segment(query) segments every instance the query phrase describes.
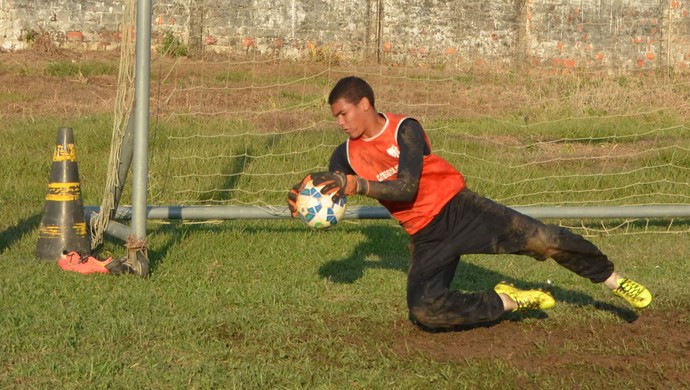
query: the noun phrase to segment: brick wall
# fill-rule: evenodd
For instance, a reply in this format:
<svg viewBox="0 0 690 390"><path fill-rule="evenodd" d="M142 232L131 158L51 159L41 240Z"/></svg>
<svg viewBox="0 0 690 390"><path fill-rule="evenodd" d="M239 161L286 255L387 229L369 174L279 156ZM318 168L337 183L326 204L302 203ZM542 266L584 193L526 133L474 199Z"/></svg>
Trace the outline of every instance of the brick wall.
<svg viewBox="0 0 690 390"><path fill-rule="evenodd" d="M449 65L502 63L512 65L542 66L565 72L577 68L604 67L611 69L641 70L673 68L681 71L690 67L690 0L581 0L577 2L558 0L502 0L471 2L466 1L416 0L154 0L152 10L153 44L158 46L164 33L170 33L188 46L193 55L205 51L290 58L318 55L334 55L359 61L370 60L401 64L417 62L438 63ZM119 48L119 27L124 2L116 0L0 0L0 47L4 50L20 50L28 47L31 34L46 32L56 46L92 50L110 50Z"/></svg>

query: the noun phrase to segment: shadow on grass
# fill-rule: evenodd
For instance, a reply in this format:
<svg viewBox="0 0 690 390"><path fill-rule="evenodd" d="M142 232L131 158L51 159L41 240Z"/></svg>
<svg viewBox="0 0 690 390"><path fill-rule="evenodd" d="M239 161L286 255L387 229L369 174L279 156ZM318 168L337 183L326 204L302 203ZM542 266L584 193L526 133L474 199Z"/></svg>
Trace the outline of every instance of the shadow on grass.
<svg viewBox="0 0 690 390"><path fill-rule="evenodd" d="M389 269L406 272L408 267L409 254L408 247L408 236L400 229L387 226L367 226L361 230L366 235L367 240L355 247L349 257L325 263L319 270L319 275L336 283L352 283L362 277L367 269ZM591 305L598 309L607 311L628 322L634 322L639 316L635 311L598 301L588 295L579 292L538 283L526 282L474 264L470 261L460 259L451 288L469 291L475 291L492 288L501 281L505 281L525 289L540 288L551 291L554 295L557 301L583 306ZM451 329L452 331L463 330L480 327L490 327L503 321L519 321L529 318L543 319L549 317L546 313L539 311L529 311L517 313L507 313L500 319L496 321ZM602 286L602 294L608 293ZM587 280L582 279L582 283L591 283ZM496 254L498 262L500 256Z"/></svg>
<svg viewBox="0 0 690 390"><path fill-rule="evenodd" d="M156 251L149 250L148 254L149 262L149 273L151 274L155 273L157 268L163 261L186 237L190 232L190 230L198 230L202 227L186 225L180 223L178 224L162 225L150 230L151 234L163 235L168 236L161 245L156 245Z"/></svg>
<svg viewBox="0 0 690 390"><path fill-rule="evenodd" d="M215 201L221 200L226 201L232 199L232 190L236 189L242 172L245 167L251 163L251 158L249 157L254 151L250 148L245 154L237 155L237 157L232 158L230 163L226 165L222 170L220 176L222 182L213 185L213 188L203 193L199 196L199 200L203 202L214 200ZM218 190L219 187L223 190Z"/></svg>
<svg viewBox="0 0 690 390"><path fill-rule="evenodd" d="M257 156L264 155L271 152L273 146L281 141L283 135L277 134L265 137L263 145L256 145L256 147L240 147L232 151L232 156L227 163L225 163L219 175L210 183L210 187L199 196L198 200L203 202L214 201L227 201L233 199L233 191L238 188L238 184L244 172L248 172L255 159L251 156Z"/></svg>
<svg viewBox="0 0 690 390"><path fill-rule="evenodd" d="M319 270L319 275L336 283L352 283L362 277L366 269L390 269L407 272L409 256L407 234L401 229L388 226L366 226L360 230L368 239L355 247L350 256L344 259L327 262ZM376 257L375 260L368 259Z"/></svg>
<svg viewBox="0 0 690 390"><path fill-rule="evenodd" d="M409 259L408 236L401 228L385 225L369 225L357 229L366 236L366 240L353 247L349 256L345 258L326 262L318 270L319 275L335 283L346 284L353 283L362 277L367 270L393 270L406 273ZM459 262L451 288L468 291L476 291L491 288L501 281L512 283L522 288L543 288L551 291L558 302L563 302L578 306L592 306L599 310L605 310L628 322L634 322L638 317L637 313L626 308L599 301L586 294L580 292L540 283L524 281L486 268L473 263L470 255ZM167 236L164 241L156 245L157 249L149 253L150 267L151 273L155 272L159 264L183 241L189 236L199 231L227 232L228 225L194 225L172 224L155 227L150 233ZM506 313L500 320L464 327L458 327L453 331L484 327L490 327L505 321L522 321L528 318L537 319L545 319L549 316L543 311L527 311L516 313ZM251 234L257 231L274 231L284 233L291 228L251 227L241 226L242 234ZM495 255L496 261L501 261L501 255ZM296 226L293 230L302 231L302 227ZM558 266L554 263L549 265L543 264L549 267ZM602 294L607 294L606 289L602 287ZM583 278L581 283L591 283Z"/></svg>
<svg viewBox="0 0 690 390"><path fill-rule="evenodd" d="M0 236L2 239L0 242L0 253L2 253L16 242L20 241L25 236L39 227L42 215L40 214L35 214L27 218L21 220L14 226L8 228L2 232L0 232Z"/></svg>
<svg viewBox="0 0 690 390"><path fill-rule="evenodd" d="M566 302L574 305L585 306L591 305L592 306L599 310L607 311L629 323L635 322L639 317L638 312L622 306L618 306L597 300L588 295L578 292L566 289L555 288L552 291L555 297L558 302ZM602 285L602 294L611 294ZM582 281L589 283L588 281L584 280Z"/></svg>

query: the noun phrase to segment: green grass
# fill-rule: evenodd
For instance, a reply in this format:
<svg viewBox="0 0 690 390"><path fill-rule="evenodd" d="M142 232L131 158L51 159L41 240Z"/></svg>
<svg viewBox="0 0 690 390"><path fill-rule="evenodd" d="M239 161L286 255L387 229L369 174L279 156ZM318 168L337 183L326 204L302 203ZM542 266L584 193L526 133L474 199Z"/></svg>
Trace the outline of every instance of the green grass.
<svg viewBox="0 0 690 390"><path fill-rule="evenodd" d="M44 67L44 73L49 76L66 77L79 76L88 77L104 75L116 75L118 71L117 64L109 62L101 62L95 61L80 63L62 60L49 63Z"/></svg>
<svg viewBox="0 0 690 390"><path fill-rule="evenodd" d="M686 335L690 330L689 220L593 221L560 221L585 227L578 232L594 232L592 239L624 272L644 281L655 294L654 305L639 317L602 289L549 262L542 263L518 256L467 256L459 266L454 287L467 290L487 289L503 279L524 286L544 286L551 279L558 305L546 314L509 314L495 326L448 334L427 334L413 328L407 320L405 295L408 255L406 234L392 221L346 221L330 231L312 232L296 221L230 221L204 224L152 221L148 224L151 276L147 279L64 273L53 263L40 263L33 258L58 126L74 127L84 204L100 205L109 150L111 117L102 115L85 115L70 119L38 117L28 119L6 118L2 132L5 152L0 157L0 338L0 388L260 388L370 388L375 389L460 388L684 388L690 384ZM150 188L152 203L174 202L176 190L209 189L193 199L250 202L259 195L269 204L281 204L294 176L264 177L260 173L324 167L330 150L342 137L331 127L313 127L297 133L266 133L256 124L239 120L182 120L152 123ZM625 138L678 120L667 116L647 120L618 119L552 122L526 129L509 120L484 119L437 121L429 125L436 144L485 192L509 199L532 189L518 181L573 167L529 165L513 172L512 185L479 181L493 170L488 161L531 161L542 141L578 138L557 144L565 154L584 146L664 141L688 148L684 133L659 132ZM171 140L170 136L187 137L190 131L203 137L226 132L228 137L198 144ZM651 161L673 161L676 166L687 166L688 156L679 149L674 153L659 152ZM206 182L191 178L176 182L173 176L208 169L222 173ZM110 239L99 249L100 256L123 256L123 243ZM496 150L493 142L510 136L533 147ZM177 156L193 154L205 157L223 155L220 159L175 160ZM624 162L632 167L651 165L638 155ZM551 185L567 194L570 182L555 180ZM667 175L664 169L648 169L649 180ZM575 172L587 172L597 166L578 161ZM317 95L289 93L282 95L287 101ZM297 157L284 153L297 148L314 149ZM15 101L21 94L3 92L0 99ZM257 191L260 195L222 191L235 188ZM606 132L610 140L583 140ZM634 195L634 186L615 196ZM536 199L547 203L552 197L545 193Z"/></svg>
<svg viewBox="0 0 690 390"><path fill-rule="evenodd" d="M0 383L6 386L37 387L65 386L69 387L226 388L324 387L411 388L432 382L444 388L505 385L517 389L512 377L522 371L501 358L490 364L482 359L442 363L417 354L401 358L393 350L396 323L405 320L404 298L406 259L405 238L401 230L386 222L345 225L329 232L314 233L293 222L235 222L214 226L152 226L150 248L154 265L152 278L89 276L62 273L54 264L37 263L31 259L33 232L4 252L2 264L2 349ZM540 264L524 258L506 257L501 260L474 255L460 268L465 289L487 288L502 278L523 283L541 283L549 277L559 285L555 292L561 302L544 323L553 332L574 322L586 327L595 310L581 308L593 299L616 303L597 288L574 278L553 264ZM619 236L598 241L628 270L646 280L659 297L653 310L687 311L687 292L676 287L687 281L682 272L675 276L659 270L678 263L685 270L680 251L690 249L676 236L648 235L634 238ZM604 322L616 323L622 320L604 310ZM630 355L646 355L648 351L632 349ZM607 355L593 343L594 354ZM673 285L662 283L667 276L673 276ZM648 253L651 246L663 259ZM603 380L598 374L592 378L583 380ZM491 375L497 364L500 373Z"/></svg>
<svg viewBox="0 0 690 390"><path fill-rule="evenodd" d="M63 121L47 119L31 123L12 123L6 131L8 148L16 153L3 156L2 199L0 282L0 361L0 386L20 388L81 387L142 388L412 388L431 385L440 388L539 388L543 384L569 387L569 379L545 372L537 373L516 365L507 357L443 361L421 350L400 354L400 337L408 336L405 302L406 236L392 221L347 222L330 231L311 232L295 221L232 221L219 224L194 225L150 223L151 278L144 280L134 277L85 276L61 272L54 263L38 263L33 257L56 131ZM553 280L559 304L544 321L514 314L507 317L522 321L525 333L540 326L557 335L561 327L601 324L626 327L622 311L596 309L596 302L616 306L620 304L597 287L550 263L538 263L523 257L470 256L460 265L457 287L469 290L485 289L503 279L526 285L543 286L547 279ZM595 242L617 262L621 269L642 279L657 295L652 312L687 312L689 268L686 258L690 245L687 235L659 234L642 225L633 225L630 232L647 233L594 238ZM98 204L108 146L105 135L110 119L94 117L73 122L85 204ZM592 356L608 356L607 346L569 342L557 347L545 340L536 340L528 353L543 356L580 353L582 347ZM610 378L606 370L598 371L574 363L571 375L586 386L624 384L625 378ZM622 352L637 357L662 353L653 345L640 344ZM100 254L122 256L122 243L108 240ZM651 379L641 382L637 375L637 386L655 385ZM688 367L673 367L687 375Z"/></svg>

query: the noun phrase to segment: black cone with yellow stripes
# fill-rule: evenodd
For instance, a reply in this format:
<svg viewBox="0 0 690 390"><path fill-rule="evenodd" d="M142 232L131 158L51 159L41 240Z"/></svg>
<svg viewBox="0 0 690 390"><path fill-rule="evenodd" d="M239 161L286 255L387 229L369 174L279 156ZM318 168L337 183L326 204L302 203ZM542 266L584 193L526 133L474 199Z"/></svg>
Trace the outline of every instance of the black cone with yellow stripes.
<svg viewBox="0 0 690 390"><path fill-rule="evenodd" d="M64 251L76 251L83 255L90 254L90 244L86 227L83 203L82 199L73 132L71 128L59 128L57 140L53 156L49 184L39 231L36 253L37 260L48 261L57 261Z"/></svg>

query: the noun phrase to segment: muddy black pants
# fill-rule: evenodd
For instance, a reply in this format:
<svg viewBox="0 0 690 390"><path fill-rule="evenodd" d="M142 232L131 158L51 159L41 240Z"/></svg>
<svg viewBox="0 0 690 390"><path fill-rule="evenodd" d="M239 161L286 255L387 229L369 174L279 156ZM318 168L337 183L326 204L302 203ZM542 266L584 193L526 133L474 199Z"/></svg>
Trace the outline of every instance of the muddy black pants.
<svg viewBox="0 0 690 390"><path fill-rule="evenodd" d="M502 301L492 289L481 292L463 292L450 289L460 257L465 254L518 254L531 256L538 260L553 259L562 266L595 283L603 282L612 274L614 267L607 257L591 242L565 228L543 223L466 189L457 194L428 225L410 237L411 260L409 269L407 298L411 319L422 326L432 329L441 329L495 320L504 312Z"/></svg>

